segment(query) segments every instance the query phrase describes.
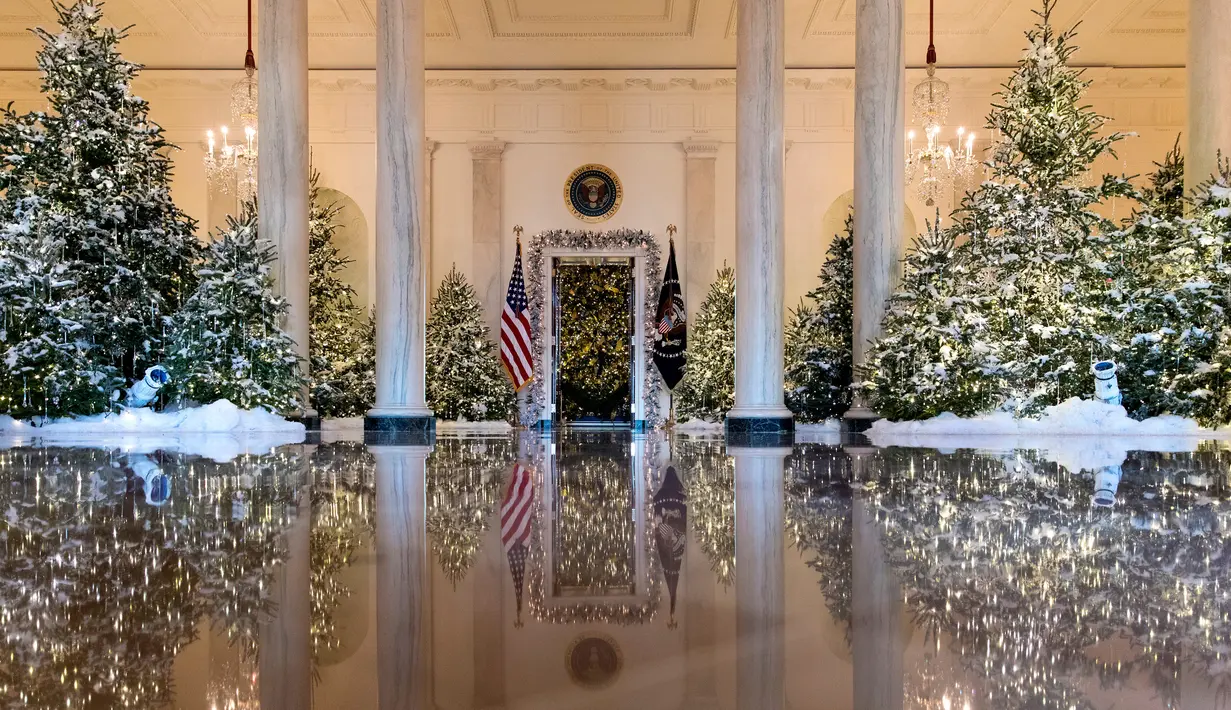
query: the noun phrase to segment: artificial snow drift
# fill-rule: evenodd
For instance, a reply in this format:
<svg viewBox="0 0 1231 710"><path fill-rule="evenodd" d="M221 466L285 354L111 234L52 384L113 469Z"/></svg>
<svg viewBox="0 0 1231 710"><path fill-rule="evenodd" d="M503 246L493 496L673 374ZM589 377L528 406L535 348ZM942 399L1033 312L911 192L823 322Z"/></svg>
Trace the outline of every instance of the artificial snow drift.
<svg viewBox="0 0 1231 710"><path fill-rule="evenodd" d="M874 423L866 435L874 445L935 448L945 452L962 448L998 451L1033 449L1043 451L1046 457L1072 470L1093 470L1122 463L1128 451L1192 451L1200 440L1225 437L1225 432L1215 432L1201 428L1194 420L1171 415L1164 415L1140 421L1130 418L1123 406L1072 398L1048 408L1037 418L1015 418L1009 413L999 412L967 418L945 413L927 420L896 422L882 420Z"/></svg>
<svg viewBox="0 0 1231 710"><path fill-rule="evenodd" d="M52 420L38 425L0 415L0 436L17 438L17 444L36 439L44 443L90 446L115 446L135 453L160 449L180 451L226 461L244 453L266 453L279 445L303 442L306 430L302 424L288 421L264 409L242 410L228 400L221 400L211 404L172 412L157 412L147 409L131 409L116 413Z"/></svg>

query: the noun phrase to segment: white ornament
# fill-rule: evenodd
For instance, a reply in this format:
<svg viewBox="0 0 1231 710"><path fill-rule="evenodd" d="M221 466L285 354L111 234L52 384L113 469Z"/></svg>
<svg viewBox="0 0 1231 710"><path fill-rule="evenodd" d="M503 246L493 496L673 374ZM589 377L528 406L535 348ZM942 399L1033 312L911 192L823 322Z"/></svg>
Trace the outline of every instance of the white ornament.
<svg viewBox="0 0 1231 710"><path fill-rule="evenodd" d="M1092 366L1092 370L1095 380L1095 398L1107 404L1119 406L1122 402L1122 397L1118 388L1117 367L1113 361L1099 361Z"/></svg>

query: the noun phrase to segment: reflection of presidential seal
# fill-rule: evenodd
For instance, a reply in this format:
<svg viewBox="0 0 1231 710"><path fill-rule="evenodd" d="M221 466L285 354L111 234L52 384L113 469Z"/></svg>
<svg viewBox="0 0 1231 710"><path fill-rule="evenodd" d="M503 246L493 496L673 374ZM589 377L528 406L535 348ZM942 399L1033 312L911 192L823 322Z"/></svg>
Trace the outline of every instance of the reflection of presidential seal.
<svg viewBox="0 0 1231 710"><path fill-rule="evenodd" d="M566 655L567 670L571 679L580 686L589 689L596 689L608 686L616 680L622 668L623 656L613 640L609 636L585 634L579 637L570 646Z"/></svg>
<svg viewBox="0 0 1231 710"><path fill-rule="evenodd" d="M610 218L618 210L622 200L622 187L614 172L605 166L597 164L588 164L580 167L569 176L565 186L565 201L572 212L578 219L588 222L600 222Z"/></svg>

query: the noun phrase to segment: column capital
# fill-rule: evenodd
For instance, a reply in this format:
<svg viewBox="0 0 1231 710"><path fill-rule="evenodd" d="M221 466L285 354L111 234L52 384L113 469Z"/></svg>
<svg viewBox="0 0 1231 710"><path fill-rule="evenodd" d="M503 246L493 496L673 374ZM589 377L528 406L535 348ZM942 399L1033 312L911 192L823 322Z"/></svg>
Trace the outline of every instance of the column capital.
<svg viewBox="0 0 1231 710"><path fill-rule="evenodd" d="M720 140L712 139L691 138L680 143L688 159L699 158L697 159L711 158L715 158L719 150L721 144Z"/></svg>
<svg viewBox="0 0 1231 710"><path fill-rule="evenodd" d="M505 149L508 143L498 139L491 139L489 140L477 140L468 142L468 147L474 160L500 160Z"/></svg>

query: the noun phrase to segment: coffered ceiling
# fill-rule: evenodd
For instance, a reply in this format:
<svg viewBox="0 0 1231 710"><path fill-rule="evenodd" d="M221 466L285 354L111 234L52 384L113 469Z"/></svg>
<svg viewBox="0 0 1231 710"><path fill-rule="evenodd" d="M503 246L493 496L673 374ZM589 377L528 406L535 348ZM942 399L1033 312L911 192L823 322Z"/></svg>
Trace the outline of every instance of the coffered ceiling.
<svg viewBox="0 0 1231 710"><path fill-rule="evenodd" d="M726 68L735 65L735 0L611 0L607 2L568 0L426 0L427 60L430 68ZM134 26L123 48L125 55L154 69L241 67L245 45L245 0L105 0L104 14L112 24ZM1089 65L1146 66L1182 66L1185 53L1186 0L1059 0L1055 20L1064 27L1081 20L1077 61ZM1002 66L1016 62L1023 44L1022 31L1032 23L1038 0L937 0L937 46L942 66ZM787 0L787 62L790 67L852 67L856 0ZM377 0L307 0L310 19L310 63L315 68L372 68ZM39 43L26 28L55 25L51 0L0 0L0 69L32 68ZM927 0L907 0L907 59L913 65L922 64L927 43Z"/></svg>

